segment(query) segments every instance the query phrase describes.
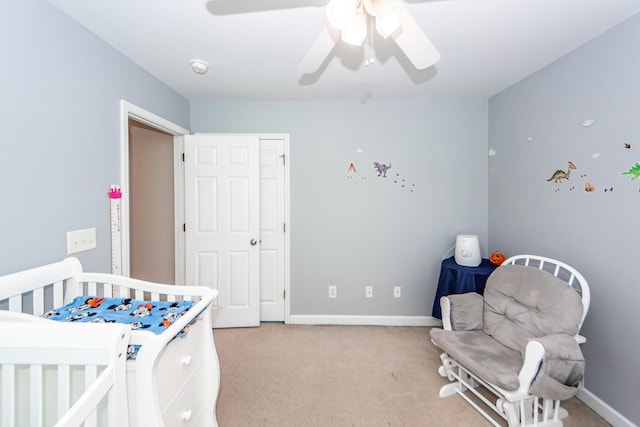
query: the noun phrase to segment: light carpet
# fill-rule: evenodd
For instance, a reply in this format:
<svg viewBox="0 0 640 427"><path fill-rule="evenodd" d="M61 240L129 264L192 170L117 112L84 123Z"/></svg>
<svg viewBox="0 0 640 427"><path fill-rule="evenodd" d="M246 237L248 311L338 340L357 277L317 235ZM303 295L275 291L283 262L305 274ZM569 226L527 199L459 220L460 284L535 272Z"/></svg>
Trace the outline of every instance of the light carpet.
<svg viewBox="0 0 640 427"><path fill-rule="evenodd" d="M438 389L448 381L437 374L440 350L430 342L428 327L318 326L285 325L280 323L264 323L257 328L219 329L213 331L221 368L221 387L217 407L217 417L220 427L280 426L284 427L311 426L335 427L342 426L374 427L393 426L419 427L440 426L490 426L487 421L457 395L442 399L438 397ZM609 425L579 400L571 399L562 404L570 413L564 421L564 427L592 427Z"/></svg>

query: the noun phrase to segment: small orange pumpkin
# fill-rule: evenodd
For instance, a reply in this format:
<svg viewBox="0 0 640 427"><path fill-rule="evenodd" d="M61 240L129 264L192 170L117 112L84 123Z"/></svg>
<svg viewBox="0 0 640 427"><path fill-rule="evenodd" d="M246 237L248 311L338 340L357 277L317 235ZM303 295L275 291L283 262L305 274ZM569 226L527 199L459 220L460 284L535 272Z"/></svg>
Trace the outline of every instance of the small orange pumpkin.
<svg viewBox="0 0 640 427"><path fill-rule="evenodd" d="M502 264L506 259L506 257L501 253L497 251L491 254L489 259L491 263L498 266Z"/></svg>

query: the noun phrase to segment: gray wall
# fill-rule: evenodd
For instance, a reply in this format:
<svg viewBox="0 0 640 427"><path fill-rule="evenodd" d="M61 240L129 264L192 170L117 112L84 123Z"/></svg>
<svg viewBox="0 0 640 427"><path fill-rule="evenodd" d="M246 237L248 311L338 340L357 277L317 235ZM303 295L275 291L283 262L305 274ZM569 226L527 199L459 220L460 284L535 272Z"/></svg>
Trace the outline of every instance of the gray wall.
<svg viewBox="0 0 640 427"><path fill-rule="evenodd" d="M385 102L355 103L344 102L220 103L191 102L192 132L241 132L289 133L291 150L291 314L311 315L379 315L430 316L441 260L459 233L477 233L486 247L487 201L487 105L486 101ZM387 178L379 178L373 167L373 161L392 165ZM338 285L338 299L328 299L328 285ZM392 287L402 285L402 299L393 299ZM374 298L365 300L366 285L374 286ZM348 168L352 161L358 173L349 178Z"/></svg>
<svg viewBox="0 0 640 427"><path fill-rule="evenodd" d="M491 250L500 250L507 254L532 253L556 257L576 267L588 279L592 292L591 308L583 329L587 342L583 347L587 365L586 385L588 389L635 423L640 424L640 407L638 401L640 334L637 313L640 300L640 287L638 282L640 183L620 174L640 160L640 58L636 52L640 37L640 16L636 16L509 89L491 98L489 105L489 145L497 151L489 163L489 233ZM569 180L558 184L546 181L556 169L566 169L568 160L576 165ZM584 192L586 182L595 184L595 192ZM589 119L594 120L592 127L583 127L582 122ZM631 143L631 149L624 149L624 143Z"/></svg>
<svg viewBox="0 0 640 427"><path fill-rule="evenodd" d="M2 198L0 274L59 260L66 256L66 231L91 227L97 227L97 249L77 254L87 270L110 271L109 206L108 185L120 182L120 100L124 99L184 127L189 125L189 102L174 92L43 0L4 1L0 17L1 87L0 116L2 123L1 143L0 192Z"/></svg>

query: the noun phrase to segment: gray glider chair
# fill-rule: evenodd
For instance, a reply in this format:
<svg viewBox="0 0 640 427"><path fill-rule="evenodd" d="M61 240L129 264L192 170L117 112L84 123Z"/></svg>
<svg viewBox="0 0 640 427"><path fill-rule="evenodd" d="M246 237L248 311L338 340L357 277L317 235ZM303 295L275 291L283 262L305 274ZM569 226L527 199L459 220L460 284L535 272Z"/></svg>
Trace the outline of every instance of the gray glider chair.
<svg viewBox="0 0 640 427"><path fill-rule="evenodd" d="M495 426L501 426L485 409L490 408L507 422L509 426L562 426L562 419L568 415L559 402L575 396L583 382L584 360L579 344L586 342L579 332L588 310L590 301L590 290L584 277L573 268L561 262L545 257L530 255L518 255L508 259L489 276L483 295L471 293L441 297L443 329L433 328L430 332L432 342L443 351L439 373L451 382L440 389L440 397L459 394Z"/></svg>

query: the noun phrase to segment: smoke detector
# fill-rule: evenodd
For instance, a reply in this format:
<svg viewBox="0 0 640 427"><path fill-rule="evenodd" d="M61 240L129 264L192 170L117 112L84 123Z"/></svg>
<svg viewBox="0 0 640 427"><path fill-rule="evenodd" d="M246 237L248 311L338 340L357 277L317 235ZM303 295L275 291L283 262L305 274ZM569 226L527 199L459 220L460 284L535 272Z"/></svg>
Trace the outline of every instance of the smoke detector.
<svg viewBox="0 0 640 427"><path fill-rule="evenodd" d="M208 64L206 61L198 59L193 59L190 61L192 69L195 73L200 74L206 74L208 70Z"/></svg>

